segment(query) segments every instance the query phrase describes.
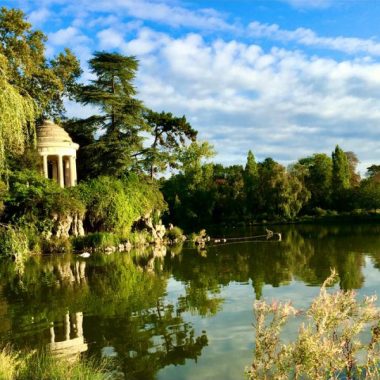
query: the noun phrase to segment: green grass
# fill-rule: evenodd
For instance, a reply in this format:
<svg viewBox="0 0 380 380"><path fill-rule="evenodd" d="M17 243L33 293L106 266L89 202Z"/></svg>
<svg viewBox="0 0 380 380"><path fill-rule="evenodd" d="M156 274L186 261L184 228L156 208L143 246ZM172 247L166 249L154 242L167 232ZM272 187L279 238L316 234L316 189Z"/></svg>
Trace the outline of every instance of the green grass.
<svg viewBox="0 0 380 380"><path fill-rule="evenodd" d="M33 351L28 353L26 352L15 352L7 346L0 351L0 380L28 380L32 379L47 380L102 380L111 378L105 371L104 364L103 366L95 364L93 361L84 361L78 360L73 362L51 356L50 353Z"/></svg>

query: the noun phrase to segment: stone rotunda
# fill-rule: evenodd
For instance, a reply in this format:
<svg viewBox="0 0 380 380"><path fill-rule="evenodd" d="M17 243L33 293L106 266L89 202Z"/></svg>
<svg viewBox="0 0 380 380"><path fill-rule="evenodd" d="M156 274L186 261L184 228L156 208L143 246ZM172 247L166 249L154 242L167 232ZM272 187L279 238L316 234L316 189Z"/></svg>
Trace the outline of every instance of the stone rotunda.
<svg viewBox="0 0 380 380"><path fill-rule="evenodd" d="M45 120L43 124L37 128L37 149L43 160L43 171L45 177L54 180L62 187L75 186L77 182L76 161L76 152L80 146L73 142L71 138L65 130L61 127L49 120Z"/></svg>

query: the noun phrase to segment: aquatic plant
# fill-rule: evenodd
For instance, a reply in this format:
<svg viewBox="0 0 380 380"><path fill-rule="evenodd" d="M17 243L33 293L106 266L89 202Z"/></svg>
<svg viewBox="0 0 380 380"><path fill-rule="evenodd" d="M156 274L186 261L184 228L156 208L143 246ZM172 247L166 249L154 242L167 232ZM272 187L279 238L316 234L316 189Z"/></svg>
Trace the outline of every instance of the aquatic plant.
<svg viewBox="0 0 380 380"><path fill-rule="evenodd" d="M311 379L315 380L336 379L378 379L380 375L380 311L375 305L376 296L366 297L362 300L358 300L354 291L338 291L331 293L327 292L327 287L335 283L338 274L333 270L331 275L323 284L319 294L305 313L306 321L301 326L294 342L284 344L281 340L281 333L286 323L290 317L301 313L289 303L275 303L269 304L265 301L257 301L254 306L256 325L256 333L254 355L252 365L245 371L249 380L278 379ZM371 323L370 340L363 339L363 333L368 332Z"/></svg>

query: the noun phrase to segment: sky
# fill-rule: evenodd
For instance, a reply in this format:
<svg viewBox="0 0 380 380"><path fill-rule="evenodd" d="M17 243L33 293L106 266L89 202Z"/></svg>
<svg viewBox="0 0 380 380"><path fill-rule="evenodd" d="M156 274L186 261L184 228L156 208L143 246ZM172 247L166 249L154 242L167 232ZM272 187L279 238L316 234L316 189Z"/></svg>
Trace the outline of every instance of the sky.
<svg viewBox="0 0 380 380"><path fill-rule="evenodd" d="M245 163L248 150L252 150L258 161L271 157L285 165L317 152L330 154L338 143L344 151L355 151L360 161L359 169L363 175L369 165L380 162L380 0L0 0L0 5L22 9L34 27L45 32L48 37L46 54L51 57L69 46L80 59L84 72L81 80L85 82L93 78L86 65L94 51L105 50L136 56L139 61L139 69L135 83L139 96L147 107L159 112L164 110L179 116L185 115L195 129L199 131L199 139L209 141L217 151L214 161L227 165ZM88 117L93 110L68 101L67 110L70 116Z"/></svg>

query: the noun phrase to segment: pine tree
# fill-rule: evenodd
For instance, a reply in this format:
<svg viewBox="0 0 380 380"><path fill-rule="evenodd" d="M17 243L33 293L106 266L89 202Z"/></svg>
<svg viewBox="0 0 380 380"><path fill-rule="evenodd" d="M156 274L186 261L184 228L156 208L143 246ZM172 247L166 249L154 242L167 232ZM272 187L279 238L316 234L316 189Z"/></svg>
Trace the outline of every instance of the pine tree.
<svg viewBox="0 0 380 380"><path fill-rule="evenodd" d="M82 128L92 131L101 136L85 147L83 153L86 159L86 171L85 176L94 176L105 174L120 176L132 167L136 161L136 156L142 149L142 139L141 132L148 129L143 117L143 105L141 101L135 98L136 92L133 83L138 66L138 62L135 57L121 55L116 53L96 52L89 63L92 72L96 77L90 85L82 86L79 92L78 99L81 103L96 106L102 112L89 118L75 122L76 134L80 134ZM75 129L71 125L71 130Z"/></svg>
<svg viewBox="0 0 380 380"><path fill-rule="evenodd" d="M177 158L181 148L186 147L186 142L192 141L196 140L197 133L187 121L185 116L179 117L174 117L171 113L165 112L158 113L151 110L147 110L144 114L145 120L149 127L149 131L153 137L153 141L150 147L145 149L141 152L143 165L153 179L154 173L165 171L168 166L174 168L178 166Z"/></svg>

